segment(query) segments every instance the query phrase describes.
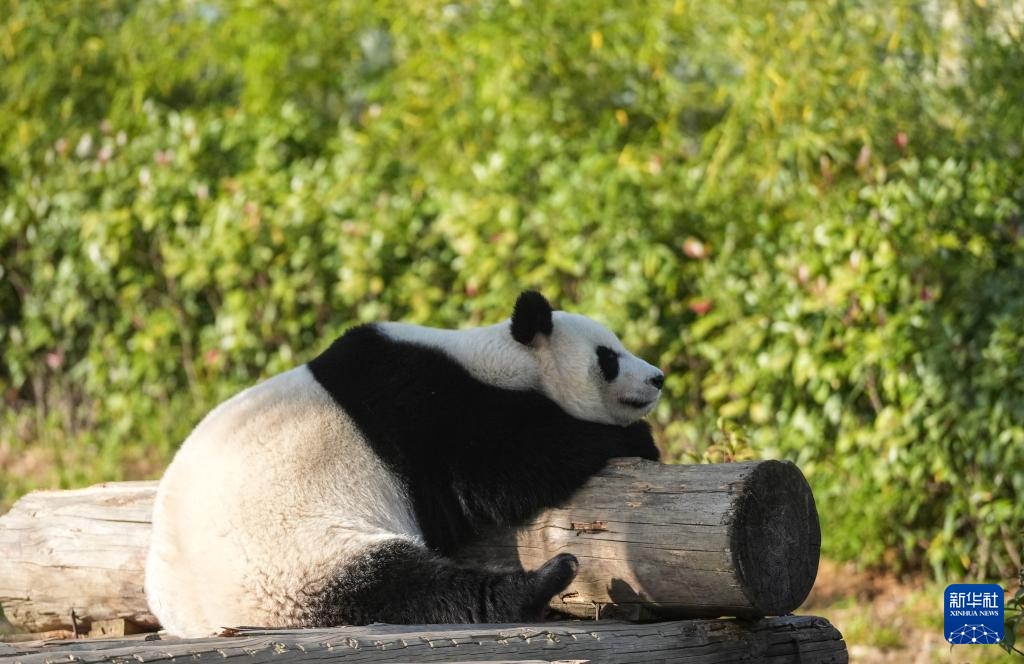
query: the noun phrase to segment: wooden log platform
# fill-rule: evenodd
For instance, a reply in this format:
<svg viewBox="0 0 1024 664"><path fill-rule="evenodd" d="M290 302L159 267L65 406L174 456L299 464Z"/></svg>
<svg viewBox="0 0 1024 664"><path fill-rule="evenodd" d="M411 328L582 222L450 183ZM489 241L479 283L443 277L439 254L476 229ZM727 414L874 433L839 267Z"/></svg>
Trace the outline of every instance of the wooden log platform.
<svg viewBox="0 0 1024 664"><path fill-rule="evenodd" d="M508 529L491 533L462 555L468 561L537 567L555 553L571 552L581 560L577 580L551 604L554 609L574 617L649 620L728 616L751 617L786 614L799 607L813 585L819 557L820 533L813 497L804 477L792 463L773 461L704 465L666 465L632 458L613 461L563 505L543 512L517 532ZM94 623L121 619L140 629L155 629L158 623L149 611L141 588L155 483L110 483L76 491L39 491L23 497L0 521L0 603L11 623L30 633L66 629L88 632Z"/></svg>
<svg viewBox="0 0 1024 664"><path fill-rule="evenodd" d="M695 620L642 624L607 621L573 621L519 625L404 626L383 625L301 630L231 630L232 636L201 639L161 639L155 635L117 640L88 640L0 644L0 660L14 664L96 664L168 662L238 661L250 664L294 662L309 659L325 662L398 663L443 662L467 664L474 662L621 663L710 664L742 662L752 664L845 664L849 657L840 633L824 619L807 616L789 616L746 623L734 620Z"/></svg>

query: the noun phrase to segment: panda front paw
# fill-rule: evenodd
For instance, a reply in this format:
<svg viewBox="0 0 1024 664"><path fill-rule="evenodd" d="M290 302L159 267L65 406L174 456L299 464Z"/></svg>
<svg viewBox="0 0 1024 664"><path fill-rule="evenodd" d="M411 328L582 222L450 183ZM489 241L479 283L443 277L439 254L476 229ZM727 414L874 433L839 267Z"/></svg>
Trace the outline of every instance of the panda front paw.
<svg viewBox="0 0 1024 664"><path fill-rule="evenodd" d="M547 606L555 596L567 588L575 578L579 567L579 563L576 557L566 552L555 556L549 560L540 568L528 574L532 597L528 599L524 608L523 620L530 621L542 618Z"/></svg>

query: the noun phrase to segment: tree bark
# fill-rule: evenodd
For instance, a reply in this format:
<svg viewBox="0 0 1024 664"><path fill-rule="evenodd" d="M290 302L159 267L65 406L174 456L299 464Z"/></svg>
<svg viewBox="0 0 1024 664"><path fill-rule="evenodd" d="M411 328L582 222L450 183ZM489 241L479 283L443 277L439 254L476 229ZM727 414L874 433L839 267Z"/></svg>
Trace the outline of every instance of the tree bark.
<svg viewBox="0 0 1024 664"><path fill-rule="evenodd" d="M577 579L551 606L574 617L646 619L781 615L796 609L809 592L816 574L821 534L811 492L800 471L790 463L771 461L708 465L665 465L634 459L615 460L562 506L544 511L522 529L490 532L461 556L466 562L537 567L551 556L564 551L577 555L581 564ZM147 607L141 586L155 482L105 484L74 491L41 491L24 496L0 522L0 603L12 623L31 632L74 628L87 632L94 621L123 619L148 630L158 625Z"/></svg>
<svg viewBox="0 0 1024 664"><path fill-rule="evenodd" d="M610 621L594 622L578 621L516 625L406 626L380 625L302 630L240 630L230 637L153 640L140 639L0 644L0 655L20 664L147 662L226 660L250 664L295 662L302 660L385 663L454 662L569 662L703 664L743 662L781 664L845 664L848 660L846 647L839 632L824 619L807 616L790 616L745 623L733 620L695 620L640 625Z"/></svg>

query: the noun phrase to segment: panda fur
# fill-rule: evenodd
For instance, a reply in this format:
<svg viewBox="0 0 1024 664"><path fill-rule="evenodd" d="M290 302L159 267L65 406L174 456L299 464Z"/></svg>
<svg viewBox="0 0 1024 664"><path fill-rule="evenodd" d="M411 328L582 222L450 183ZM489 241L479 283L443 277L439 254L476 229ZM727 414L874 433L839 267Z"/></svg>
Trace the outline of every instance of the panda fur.
<svg viewBox="0 0 1024 664"><path fill-rule="evenodd" d="M342 624L507 622L539 618L551 598L573 581L578 563L570 554L560 554L537 570L486 570L458 566L447 558L486 526L518 524L542 508L562 502L613 456L659 457L647 425L641 419L657 401L664 376L659 370L628 353L613 334L587 317L553 310L541 294L526 291L516 303L511 321L472 330L439 330L392 322L353 327L312 362L271 378L231 398L208 414L184 443L159 483L145 583L149 606L167 631L178 636L204 636L229 626L306 627Z"/></svg>

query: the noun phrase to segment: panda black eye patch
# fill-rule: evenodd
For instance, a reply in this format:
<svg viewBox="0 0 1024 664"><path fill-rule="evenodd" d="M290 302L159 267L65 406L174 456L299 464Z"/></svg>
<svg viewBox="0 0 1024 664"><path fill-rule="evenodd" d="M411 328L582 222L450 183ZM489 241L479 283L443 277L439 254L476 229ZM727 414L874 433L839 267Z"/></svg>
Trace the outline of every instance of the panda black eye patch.
<svg viewBox="0 0 1024 664"><path fill-rule="evenodd" d="M599 346L596 350L599 366L604 379L609 382L613 381L618 376L619 370L618 352L604 346Z"/></svg>

